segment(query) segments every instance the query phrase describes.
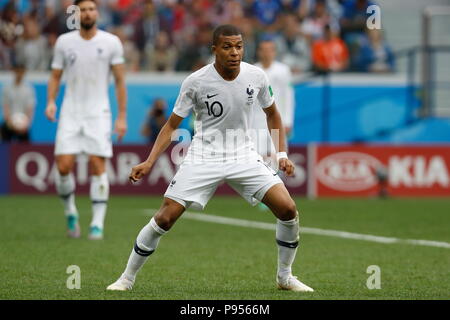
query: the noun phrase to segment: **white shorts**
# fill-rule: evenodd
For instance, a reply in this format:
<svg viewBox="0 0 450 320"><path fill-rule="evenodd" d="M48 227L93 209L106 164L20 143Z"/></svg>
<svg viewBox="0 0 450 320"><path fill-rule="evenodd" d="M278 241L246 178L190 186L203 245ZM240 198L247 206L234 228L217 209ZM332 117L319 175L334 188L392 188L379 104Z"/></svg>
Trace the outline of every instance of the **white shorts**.
<svg viewBox="0 0 450 320"><path fill-rule="evenodd" d="M203 210L206 205L215 192L218 186L223 182L225 182L251 204L255 205L262 200L268 190L276 184L283 184L283 182L275 171L260 160L253 160L248 163L220 163L182 164L169 186L164 196L178 202L186 208L191 207Z"/></svg>
<svg viewBox="0 0 450 320"><path fill-rule="evenodd" d="M58 125L55 146L55 155L83 154L82 153L108 158L111 158L113 154L111 137L112 131L112 121L110 116L86 118L81 121L76 121L72 119L61 119Z"/></svg>

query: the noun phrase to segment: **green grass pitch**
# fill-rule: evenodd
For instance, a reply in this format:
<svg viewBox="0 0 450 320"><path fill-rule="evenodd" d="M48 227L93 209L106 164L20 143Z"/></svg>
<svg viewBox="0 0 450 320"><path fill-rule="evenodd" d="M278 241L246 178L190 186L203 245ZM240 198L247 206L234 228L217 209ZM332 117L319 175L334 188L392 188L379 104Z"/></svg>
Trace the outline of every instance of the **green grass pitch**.
<svg viewBox="0 0 450 320"><path fill-rule="evenodd" d="M0 299L212 299L216 300L281 299L450 299L450 249L403 244L387 244L303 233L293 270L302 281L315 289L314 293L296 293L277 290L275 286L277 251L273 231L218 224L182 218L161 241L158 249L151 257L139 274L133 292L106 292L105 287L116 280L123 270L138 232L150 219L147 209L158 209L162 197L112 196L106 221L105 240L94 242L87 240L87 231L91 216L89 197L76 198L81 217L82 239L66 239L62 207L56 196L7 196L0 199ZM337 230L405 239L419 239L450 242L450 199L329 199L311 200L295 198L301 213L301 226ZM262 212L250 206L240 197L214 197L203 213L262 222L276 222L271 212ZM81 290L70 290L66 288L67 268L72 264L81 268ZM365 272L370 264L381 267L381 290L369 290L365 285L370 274Z"/></svg>

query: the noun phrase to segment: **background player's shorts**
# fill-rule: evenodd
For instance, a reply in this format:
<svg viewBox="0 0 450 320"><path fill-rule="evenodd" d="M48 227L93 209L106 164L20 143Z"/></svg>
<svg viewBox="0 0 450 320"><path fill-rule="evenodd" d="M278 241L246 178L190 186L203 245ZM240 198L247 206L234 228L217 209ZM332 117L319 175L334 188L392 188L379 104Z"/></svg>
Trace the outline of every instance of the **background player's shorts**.
<svg viewBox="0 0 450 320"><path fill-rule="evenodd" d="M284 184L277 173L271 168L264 164L262 160L253 160L248 163L220 163L182 164L169 186L164 196L178 202L187 208L191 206L198 209L203 209L215 192L218 186L223 182L225 182L251 204L255 205L262 200L267 191L276 184Z"/></svg>
<svg viewBox="0 0 450 320"><path fill-rule="evenodd" d="M58 125L55 146L55 155L60 155L79 154L83 153L107 158L111 158L113 154L111 137L112 131L112 121L110 116L103 116L105 117L86 118L81 121L76 121L72 119L61 119Z"/></svg>

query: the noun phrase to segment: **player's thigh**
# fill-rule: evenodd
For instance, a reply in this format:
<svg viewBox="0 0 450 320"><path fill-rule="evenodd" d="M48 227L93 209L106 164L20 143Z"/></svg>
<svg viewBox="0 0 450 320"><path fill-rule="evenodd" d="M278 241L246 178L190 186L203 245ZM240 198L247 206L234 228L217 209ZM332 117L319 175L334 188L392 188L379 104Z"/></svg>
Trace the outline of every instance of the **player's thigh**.
<svg viewBox="0 0 450 320"><path fill-rule="evenodd" d="M160 208L154 217L156 224L161 228L167 231L172 227L185 210L185 207L179 203L173 200L168 198L164 198L163 202Z"/></svg>
<svg viewBox="0 0 450 320"><path fill-rule="evenodd" d="M55 158L56 163L58 171L62 176L69 174L72 170L74 166L76 159L76 155L74 154L67 154L63 155L56 155Z"/></svg>
<svg viewBox="0 0 450 320"><path fill-rule="evenodd" d="M267 191L262 200L263 203L268 206L277 218L283 221L291 220L295 218L297 214L297 210L296 205L294 201L290 195L284 184L276 184Z"/></svg>
<svg viewBox="0 0 450 320"><path fill-rule="evenodd" d="M229 164L226 171L227 172L226 179L227 184L243 197L247 201L254 206L258 201L261 201L267 191L273 186L277 184L284 184L275 171L263 162L262 159L255 159L245 163Z"/></svg>
<svg viewBox="0 0 450 320"><path fill-rule="evenodd" d="M203 209L209 201L212 196L223 179L223 168L221 164L212 163L183 163L178 170L168 187L164 195L167 198L174 200L182 200L187 206L199 209Z"/></svg>
<svg viewBox="0 0 450 320"><path fill-rule="evenodd" d="M111 127L111 118L108 116L104 117L99 117L86 120L86 124L85 133L82 146L84 151L85 152L90 155L95 156L106 158L111 158L113 153L111 136L112 132Z"/></svg>
<svg viewBox="0 0 450 320"><path fill-rule="evenodd" d="M101 175L106 172L106 158L104 157L94 155L90 155L89 158L89 165L91 174L97 176Z"/></svg>
<svg viewBox="0 0 450 320"><path fill-rule="evenodd" d="M66 116L61 116L58 125L55 142L55 148L54 155L64 155L79 154L83 152L81 143L83 140L82 128L82 124L78 121Z"/></svg>

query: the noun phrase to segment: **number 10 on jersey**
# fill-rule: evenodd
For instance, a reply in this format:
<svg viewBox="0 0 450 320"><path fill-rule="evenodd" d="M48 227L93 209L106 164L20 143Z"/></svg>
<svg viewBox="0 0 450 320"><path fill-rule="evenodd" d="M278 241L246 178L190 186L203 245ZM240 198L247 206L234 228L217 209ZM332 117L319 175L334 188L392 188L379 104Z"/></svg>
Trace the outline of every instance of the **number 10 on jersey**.
<svg viewBox="0 0 450 320"><path fill-rule="evenodd" d="M211 116L218 117L222 116L223 112L223 105L218 101L213 102L210 106L209 101L205 101L206 106L208 111L208 115Z"/></svg>

